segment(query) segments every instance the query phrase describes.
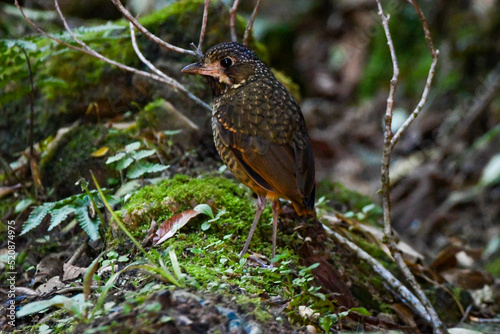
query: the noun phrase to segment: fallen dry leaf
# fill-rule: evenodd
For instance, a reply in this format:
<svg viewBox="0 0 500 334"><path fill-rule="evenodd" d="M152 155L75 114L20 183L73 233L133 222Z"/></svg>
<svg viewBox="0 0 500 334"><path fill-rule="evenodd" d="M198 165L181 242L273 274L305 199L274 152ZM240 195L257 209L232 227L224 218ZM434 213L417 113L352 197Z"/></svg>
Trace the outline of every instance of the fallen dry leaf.
<svg viewBox="0 0 500 334"><path fill-rule="evenodd" d="M60 281L60 277L59 276L55 276L51 278L47 281L47 282L39 286L36 290L39 294L44 294L58 290L64 288L66 285Z"/></svg>
<svg viewBox="0 0 500 334"><path fill-rule="evenodd" d="M63 267L63 277L62 281L65 281L72 280L83 275L87 269L88 268L78 267L64 262Z"/></svg>
<svg viewBox="0 0 500 334"><path fill-rule="evenodd" d="M176 232L185 225L193 218L197 216L202 213L191 209L177 214L173 216L164 222L162 224L158 229L153 239L153 245L158 245L162 243L170 238L175 235Z"/></svg>

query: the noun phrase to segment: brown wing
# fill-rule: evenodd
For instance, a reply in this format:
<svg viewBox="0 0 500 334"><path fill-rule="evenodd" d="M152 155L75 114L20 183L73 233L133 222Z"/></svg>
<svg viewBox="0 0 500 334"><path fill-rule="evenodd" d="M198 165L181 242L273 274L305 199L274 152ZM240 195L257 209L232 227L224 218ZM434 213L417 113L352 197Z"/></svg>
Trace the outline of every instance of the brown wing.
<svg viewBox="0 0 500 334"><path fill-rule="evenodd" d="M308 136L305 132L300 132L294 136L290 142L280 144L269 142L258 135L247 135L229 130L217 122L220 137L224 144L231 148L237 160L253 180L262 187L292 201L299 214L308 213L314 209L314 161Z"/></svg>

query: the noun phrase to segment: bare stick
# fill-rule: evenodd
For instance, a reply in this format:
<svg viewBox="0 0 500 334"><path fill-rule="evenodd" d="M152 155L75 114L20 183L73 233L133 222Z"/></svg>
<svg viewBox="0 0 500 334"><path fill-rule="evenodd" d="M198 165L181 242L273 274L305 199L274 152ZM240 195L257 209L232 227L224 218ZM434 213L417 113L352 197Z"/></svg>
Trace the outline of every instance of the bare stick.
<svg viewBox="0 0 500 334"><path fill-rule="evenodd" d="M398 292L397 294L398 298L413 309L421 317L430 323L432 320L427 313L427 310L417 297L405 286L389 271L378 261L355 244L330 228L331 224L335 223L335 218L325 215L322 217L327 220L330 226L323 224L325 231L339 243L345 246L354 252L356 256L369 264L375 272L381 276L394 291Z"/></svg>
<svg viewBox="0 0 500 334"><path fill-rule="evenodd" d="M34 122L34 108L35 92L34 87L33 76L30 59L25 49L21 47L20 49L24 53L26 60L28 68L30 80L30 115L29 134L30 159L34 158L34 136L33 132Z"/></svg>
<svg viewBox="0 0 500 334"><path fill-rule="evenodd" d="M174 51L178 53L191 55L198 56L197 52L191 50L178 47L166 42L162 40L158 37L153 34L138 22L134 16L121 4L120 0L111 0L121 13L142 33L149 39L155 43L168 50Z"/></svg>
<svg viewBox="0 0 500 334"><path fill-rule="evenodd" d="M131 35L131 41L135 52L139 59L155 73L159 76L167 80L171 78L166 75L166 74L162 72L150 62L147 60L138 47L133 24L130 21L129 24ZM199 127L192 121L187 117L175 109L175 110L182 119L192 128L199 131Z"/></svg>
<svg viewBox="0 0 500 334"><path fill-rule="evenodd" d="M200 35L197 50L198 57L202 58L203 53L202 51L202 47L205 35L207 23L209 6L210 0L205 0L204 7L204 9L202 21L202 25L200 31Z"/></svg>
<svg viewBox="0 0 500 334"><path fill-rule="evenodd" d="M381 18L391 56L393 67L393 76L390 82L390 87L385 116L384 146L383 151L381 171L382 194L384 217L384 230L388 246L402 272L418 297L421 303L425 308L435 333L447 333L446 328L440 319L426 296L418 284L415 278L407 266L401 254L395 245L391 223L390 214L391 201L390 198L390 181L389 170L392 151L396 143L402 134L419 114L426 102L434 74L439 53L436 49L435 51L425 17L414 0L411 0L421 21L426 38L427 44L431 52L433 59L426 82L422 96L416 108L397 133L393 136L392 127L392 114L394 102L394 95L398 81L399 69L395 50L389 28L389 20L390 16L384 14L380 0L376 0L378 9L378 13Z"/></svg>
<svg viewBox="0 0 500 334"><path fill-rule="evenodd" d="M257 0L257 2L255 6L252 14L248 23L247 24L244 36L244 45L248 45L249 40L250 36L250 33L253 27L254 22L258 12L262 0Z"/></svg>
<svg viewBox="0 0 500 334"><path fill-rule="evenodd" d="M106 62L119 68L154 80L165 83L174 89L181 92L199 105L211 111L211 107L197 97L174 79L165 79L157 75L142 71L120 63L110 59L100 54L89 47L79 47L68 43L44 31L28 18L19 4L18 0L15 0L15 4L18 9L26 21L41 34L54 41L69 48L89 55ZM70 35L75 35L71 33Z"/></svg>
<svg viewBox="0 0 500 334"><path fill-rule="evenodd" d="M384 231L386 235L392 239L392 231L390 217L390 185L389 170L391 154L391 140L393 135L391 126L392 124L392 114L394 102L394 97L399 75L399 68L395 50L389 28L389 23L390 15L386 15L384 14L380 0L376 0L378 8L378 14L382 19L382 23L386 36L388 45L390 52L393 65L393 75L390 82L390 89L387 102L385 117L384 146L381 171L382 192L384 217Z"/></svg>
<svg viewBox="0 0 500 334"><path fill-rule="evenodd" d="M135 34L134 26L130 21L129 23L131 38L132 45L135 52L139 59L149 68L157 75L165 79L171 79L166 74L162 72L155 66L149 61L147 60L140 50L138 46L137 41Z"/></svg>
<svg viewBox="0 0 500 334"><path fill-rule="evenodd" d="M401 136L416 118L419 114L427 101L430 90L431 85L435 74L435 71L439 56L439 50L435 50L433 43L425 16L423 14L416 1L412 0L411 1L421 21L425 36L426 42L432 57L432 62L429 71L428 75L422 95L420 100L416 107L412 113L405 122L398 130L394 136L391 141L391 151Z"/></svg>
<svg viewBox="0 0 500 334"><path fill-rule="evenodd" d="M236 19L237 9L239 4L239 0L234 0L233 5L230 10L230 23L231 37L233 42L237 42L236 25Z"/></svg>

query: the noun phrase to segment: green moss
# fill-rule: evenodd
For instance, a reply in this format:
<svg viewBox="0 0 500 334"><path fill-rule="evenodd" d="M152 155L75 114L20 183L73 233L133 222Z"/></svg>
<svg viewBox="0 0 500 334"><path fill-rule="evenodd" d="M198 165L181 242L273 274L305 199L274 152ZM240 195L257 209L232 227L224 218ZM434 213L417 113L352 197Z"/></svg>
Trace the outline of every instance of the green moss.
<svg viewBox="0 0 500 334"><path fill-rule="evenodd" d="M492 261L486 264L485 269L490 272L493 276L494 277L500 277L500 257L495 257L497 258L492 259Z"/></svg>
<svg viewBox="0 0 500 334"><path fill-rule="evenodd" d="M367 196L358 193L345 187L344 185L338 182L331 182L327 180L323 180L316 185L317 193L316 197L319 198L323 197L328 200L333 207L337 210L344 213L348 211L351 211L355 213L364 212L366 219L371 222L374 223L382 218L383 212L381 206L376 205L366 213L366 208L373 205L373 200Z"/></svg>
<svg viewBox="0 0 500 334"><path fill-rule="evenodd" d="M230 290L232 286L237 286L247 291L249 295L264 293L275 295L289 295L293 289L281 283L289 281L284 273L277 269L273 270L244 266L238 257L255 214L254 200L248 196L247 189L234 181L224 178L207 176L195 179L182 175L177 175L173 179L165 180L156 185L145 187L132 196L122 210L125 221L132 225L143 225L147 227L154 218L159 224L174 213L190 209L201 203L208 203L216 214L220 214L219 219L210 223L210 228L203 232L200 225L211 218L200 215L185 226L173 237L159 247L163 249L170 247L175 249L181 267L202 287L209 290ZM254 252L267 255L271 254L271 240L270 211L268 207L264 212L250 247ZM278 235L278 254L287 254L284 259L291 261L286 267L293 269L299 268L299 257L283 245L288 245L288 235Z"/></svg>

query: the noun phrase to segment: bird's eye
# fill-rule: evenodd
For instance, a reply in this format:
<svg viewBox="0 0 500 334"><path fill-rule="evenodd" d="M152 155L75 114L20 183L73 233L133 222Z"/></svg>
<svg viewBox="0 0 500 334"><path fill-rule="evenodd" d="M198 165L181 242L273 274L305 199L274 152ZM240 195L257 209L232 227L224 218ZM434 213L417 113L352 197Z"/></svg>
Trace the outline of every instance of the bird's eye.
<svg viewBox="0 0 500 334"><path fill-rule="evenodd" d="M226 69L232 66L233 62L230 58L225 58L220 61L220 65L224 68L226 68Z"/></svg>

